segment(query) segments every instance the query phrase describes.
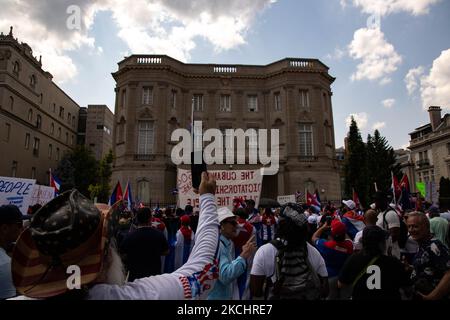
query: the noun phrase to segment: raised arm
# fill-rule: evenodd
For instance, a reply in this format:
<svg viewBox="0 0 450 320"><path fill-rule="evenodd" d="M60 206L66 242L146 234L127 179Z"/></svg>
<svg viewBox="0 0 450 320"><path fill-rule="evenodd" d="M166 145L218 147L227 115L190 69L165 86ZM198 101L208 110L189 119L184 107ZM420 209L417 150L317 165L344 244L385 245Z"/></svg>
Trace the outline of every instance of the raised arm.
<svg viewBox="0 0 450 320"><path fill-rule="evenodd" d="M213 286L208 284L214 277L213 271L218 268L214 263L214 256L218 245L219 227L217 212L214 195L215 194L216 184L212 176L208 176L207 173L203 173L199 190L200 194L200 211L199 224L197 230L196 241L188 261L181 268L170 274L166 274L139 279L121 286L113 285L98 285L90 290L90 299L131 299L135 300L139 299L150 300L176 300L191 299L200 296L206 288Z"/></svg>

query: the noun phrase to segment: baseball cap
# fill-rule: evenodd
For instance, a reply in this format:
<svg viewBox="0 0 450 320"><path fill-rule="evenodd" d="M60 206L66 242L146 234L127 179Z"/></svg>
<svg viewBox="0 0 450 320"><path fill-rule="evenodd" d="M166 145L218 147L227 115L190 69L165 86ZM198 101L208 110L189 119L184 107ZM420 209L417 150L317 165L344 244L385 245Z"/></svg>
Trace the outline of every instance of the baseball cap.
<svg viewBox="0 0 450 320"><path fill-rule="evenodd" d="M344 200L341 202L345 205L351 210L355 209L356 206L353 200Z"/></svg>
<svg viewBox="0 0 450 320"><path fill-rule="evenodd" d="M331 232L332 236L342 235L346 233L346 228L345 224L335 219L334 219L331 224Z"/></svg>
<svg viewBox="0 0 450 320"><path fill-rule="evenodd" d="M218 213L219 223L220 223L225 220L225 219L230 218L236 217L229 208L225 207L221 207L218 209Z"/></svg>

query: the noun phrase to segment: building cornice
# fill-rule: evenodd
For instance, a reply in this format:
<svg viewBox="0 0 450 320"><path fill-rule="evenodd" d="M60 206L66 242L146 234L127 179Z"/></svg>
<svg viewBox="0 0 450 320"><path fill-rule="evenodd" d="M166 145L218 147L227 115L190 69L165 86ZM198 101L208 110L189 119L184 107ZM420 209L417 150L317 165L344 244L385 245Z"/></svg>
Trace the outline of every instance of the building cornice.
<svg viewBox="0 0 450 320"><path fill-rule="evenodd" d="M412 151L415 149L422 147L426 145L430 145L441 140L444 140L450 138L450 131L434 136L431 136L419 142L416 142L410 145L408 148L409 149Z"/></svg>

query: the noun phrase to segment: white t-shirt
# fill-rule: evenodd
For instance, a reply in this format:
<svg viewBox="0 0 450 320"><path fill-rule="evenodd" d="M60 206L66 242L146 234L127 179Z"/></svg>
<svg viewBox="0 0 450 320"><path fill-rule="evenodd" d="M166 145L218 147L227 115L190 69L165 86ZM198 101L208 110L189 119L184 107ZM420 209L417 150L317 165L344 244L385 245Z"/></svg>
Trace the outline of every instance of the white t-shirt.
<svg viewBox="0 0 450 320"><path fill-rule="evenodd" d="M279 251L272 244L268 243L260 247L257 251L254 257L253 261L253 265L251 271L251 275L270 277L272 277L272 282L276 282L275 275L275 257ZM328 275L324 259L322 257L317 249L308 243L307 242L308 258L310 263L312 267L317 274L322 277L327 277Z"/></svg>
<svg viewBox="0 0 450 320"><path fill-rule="evenodd" d="M388 207L388 211L386 214L385 219L383 218L385 211L379 213L377 217L378 219L376 225L386 231L389 231L389 229L397 227L400 228L400 219L396 212ZM398 242L393 242L390 235L386 242L386 254L400 259L400 248Z"/></svg>

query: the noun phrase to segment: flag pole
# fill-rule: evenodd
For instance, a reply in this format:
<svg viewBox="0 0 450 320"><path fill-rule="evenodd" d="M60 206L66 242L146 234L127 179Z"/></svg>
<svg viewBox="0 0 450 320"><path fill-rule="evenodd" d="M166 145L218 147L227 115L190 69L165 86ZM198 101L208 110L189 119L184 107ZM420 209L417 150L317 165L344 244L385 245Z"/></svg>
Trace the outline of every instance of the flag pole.
<svg viewBox="0 0 450 320"><path fill-rule="evenodd" d="M394 178L393 171L391 171L391 175L393 190L393 197L395 205L397 203L395 194L396 190L395 189L396 187L394 183Z"/></svg>

